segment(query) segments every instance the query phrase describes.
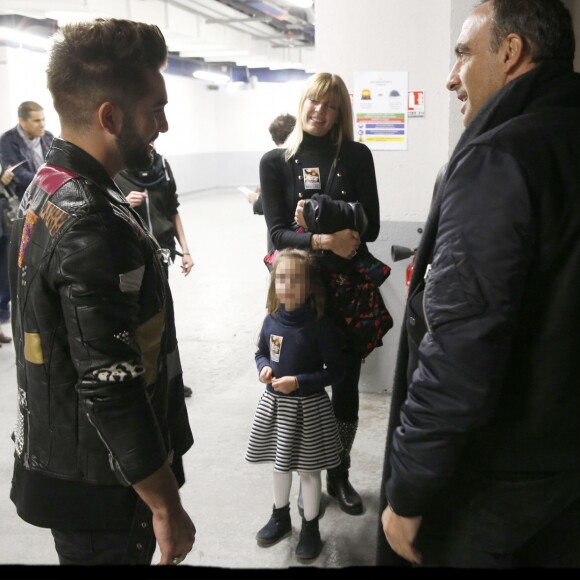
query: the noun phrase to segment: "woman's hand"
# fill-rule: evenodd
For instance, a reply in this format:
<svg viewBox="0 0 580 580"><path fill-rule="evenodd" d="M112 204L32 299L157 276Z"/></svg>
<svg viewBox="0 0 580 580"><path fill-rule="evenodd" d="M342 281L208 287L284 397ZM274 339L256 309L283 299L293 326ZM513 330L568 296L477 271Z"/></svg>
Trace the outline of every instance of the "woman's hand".
<svg viewBox="0 0 580 580"><path fill-rule="evenodd" d="M306 230L307 226L303 213L304 204L304 200L300 200L297 205L296 207L294 219L300 226Z"/></svg>
<svg viewBox="0 0 580 580"><path fill-rule="evenodd" d="M351 259L355 256L360 244L360 236L357 231L349 229L344 229L332 234L328 234L330 250L342 258Z"/></svg>

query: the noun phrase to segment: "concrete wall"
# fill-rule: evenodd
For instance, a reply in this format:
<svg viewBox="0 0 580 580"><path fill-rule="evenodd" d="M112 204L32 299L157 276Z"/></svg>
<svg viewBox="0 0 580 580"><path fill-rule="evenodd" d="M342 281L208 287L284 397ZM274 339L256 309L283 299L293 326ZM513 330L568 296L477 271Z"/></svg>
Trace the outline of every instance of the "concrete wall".
<svg viewBox="0 0 580 580"><path fill-rule="evenodd" d="M396 325L385 338L385 345L370 355L363 368L361 391L378 392L390 389L404 303L404 276L409 260L393 263L390 256L391 244L416 248L430 204L433 183L438 170L447 159L463 130L458 100L446 90L445 83L454 59L453 49L465 18L472 8L473 0L316 0L316 70L339 73L352 88L355 73L367 71L408 71L409 90L423 90L425 94L425 117L410 118L408 124L408 149L404 151L374 151L381 207L381 234L370 250L392 266L392 273L381 289ZM284 112L297 113L296 108L302 84L250 83L210 91L205 83L184 77L166 74L169 102L167 109L170 132L159 137L157 146L170 160L181 193L242 185L253 186L258 183L258 163L262 154L273 146L267 128L273 117ZM45 85L46 54L20 49L0 49L0 132L16 124L16 108L22 100L38 100L45 108L48 129L59 134L58 120ZM580 1L565 0L575 20L577 38L580 38ZM143 4L131 0L132 19L146 20L147 14L138 10Z"/></svg>
<svg viewBox="0 0 580 580"><path fill-rule="evenodd" d="M380 199L381 231L379 238L371 247L375 255L392 266L392 274L380 289L394 320L394 328L387 334L383 346L371 354L363 367L360 389L367 392L380 392L391 388L405 298L405 272L409 260L393 263L390 253L392 243L415 248L420 238L418 231L423 225L429 210L434 180L440 167L447 160L450 147L460 134L460 128L451 133L453 116L459 121L459 106L452 102L445 84L452 60L452 49L465 13L464 5L470 6L468 1L436 0L370 0L354 3L349 0L316 0L316 49L315 58L317 70L338 73L351 89L356 73L367 71L408 71L408 90L423 90L425 94L425 117L408 119L408 149L404 151L373 151ZM455 10L461 13L455 18Z"/></svg>

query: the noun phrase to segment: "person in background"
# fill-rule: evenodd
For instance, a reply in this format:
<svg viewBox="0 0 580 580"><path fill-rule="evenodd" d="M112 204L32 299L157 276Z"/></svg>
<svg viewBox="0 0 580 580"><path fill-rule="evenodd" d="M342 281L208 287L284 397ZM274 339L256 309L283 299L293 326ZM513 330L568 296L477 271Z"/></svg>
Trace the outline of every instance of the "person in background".
<svg viewBox="0 0 580 580"><path fill-rule="evenodd" d="M2 327L2 323L6 323L10 318L9 304L10 300L8 269L8 255L11 226L7 223L11 219L10 212L10 200L14 197L9 190L8 187L13 178L13 175L9 168L4 169L0 163L0 347L4 344L10 343L12 338L4 334Z"/></svg>
<svg viewBox="0 0 580 580"><path fill-rule="evenodd" d="M3 166L7 168L12 167L12 191L21 199L26 189L31 182L36 172L44 162L47 153L51 145L54 135L45 129L45 118L43 106L33 101L25 101L18 106L18 124L4 133L0 137L0 159Z"/></svg>
<svg viewBox="0 0 580 580"><path fill-rule="evenodd" d="M286 249L280 253L271 275L267 301L268 314L265 319L259 336L256 360L260 382L268 385L258 404L245 459L252 463L273 463L274 493L273 513L269 521L256 535L259 546L270 547L292 532L289 498L293 471L299 471L303 501L302 527L295 553L299 560L312 560L318 556L322 548L319 526L319 516L321 501L321 470L335 467L340 464L340 440L330 400L324 387L340 380L345 371L340 336L333 324L324 314L326 292L318 271L319 267L314 256L304 250Z"/></svg>
<svg viewBox="0 0 580 580"><path fill-rule="evenodd" d="M354 141L351 100L347 87L339 76L328 73L318 73L308 80L300 99L296 127L289 137L284 150L274 149L266 153L260 161L260 180L264 212L269 235L276 250L292 247L317 252L328 289L334 281L345 280L354 285L361 279L351 262L362 244L376 240L380 226L379 200L372 153L366 145ZM332 384L332 403L343 448L340 465L327 470L327 490L345 512L354 515L364 513L362 499L349 480L350 454L358 428L359 398L358 386L362 361L360 345L349 339L343 354L346 364L346 372L342 379ZM295 215L304 211L300 202L316 193L327 194L329 201L360 202L369 222L362 238L357 231L347 228L326 234L296 231ZM331 298L326 309L341 329L346 323L345 309L351 305ZM382 321L376 318L376 332L382 331ZM375 296L381 293L375 288Z"/></svg>
<svg viewBox="0 0 580 580"><path fill-rule="evenodd" d="M181 272L186 276L190 274L194 263L191 257L181 217L178 210L179 204L176 184L171 167L167 159L155 150L152 166L146 169L138 170L125 169L119 172L115 178L115 182L126 197L130 205L140 216L145 226L152 234L162 248L168 250L171 264L178 253L181 257ZM186 397L191 397L193 392L191 388L184 385L184 393ZM181 252L176 251L176 238L179 244Z"/></svg>
<svg viewBox="0 0 580 580"><path fill-rule="evenodd" d="M43 108L38 103L31 101L25 101L18 106L18 124L4 133L0 137L0 163L5 169L1 179L3 185L10 187L10 194L17 196L20 200L37 170L43 162L53 139L53 134L45 130L45 117ZM10 320L10 290L7 283L0 292L0 324ZM2 270L0 276L7 280L7 273L4 266L0 266Z"/></svg>
<svg viewBox="0 0 580 580"><path fill-rule="evenodd" d="M446 84L460 101L465 127L435 195L416 258L394 382L384 466L377 565L409 563L451 568L580 568L580 382L577 347L580 342L580 297L578 290L580 267L580 75L574 72L575 40L570 12L560 0L484 0L467 16L455 47L456 61Z"/></svg>
<svg viewBox="0 0 580 580"><path fill-rule="evenodd" d="M268 130L277 148L282 148L291 132L293 131L296 123L296 117L287 113L278 115L271 123ZM247 196L248 202L252 204L254 214L259 215L263 215L263 209L260 194L261 190L258 186L255 191Z"/></svg>
<svg viewBox="0 0 580 580"><path fill-rule="evenodd" d="M147 233L112 180L122 168L148 168L153 160L152 145L160 133L169 130L165 114L167 94L161 69L167 64L166 40L157 26L118 19L101 19L63 26L54 36L47 67L48 84L62 129L25 194L12 230L10 249L10 281L14 299L12 323L16 357L18 396L13 477L10 495L19 516L28 523L51 530L61 565L150 565L157 543L162 565L177 565L192 550L196 529L181 501L179 491L185 480L182 457L194 444L181 384L175 378L176 339L171 296L163 256L156 241Z"/></svg>

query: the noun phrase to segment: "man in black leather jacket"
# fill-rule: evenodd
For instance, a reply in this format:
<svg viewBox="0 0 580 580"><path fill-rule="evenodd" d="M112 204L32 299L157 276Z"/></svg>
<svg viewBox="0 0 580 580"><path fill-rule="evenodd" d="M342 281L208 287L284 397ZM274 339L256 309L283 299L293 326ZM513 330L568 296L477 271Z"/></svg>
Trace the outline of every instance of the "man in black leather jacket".
<svg viewBox="0 0 580 580"><path fill-rule="evenodd" d="M187 555L195 540L195 527L180 501L179 488L184 482L182 458L193 442L181 386L171 299L161 250L153 238L143 229L112 179L120 169L145 167L151 163L154 139L168 128L164 110L168 98L160 69L166 64L167 47L157 26L112 19L65 26L54 42L48 66L48 86L61 121L62 137L55 139L47 157L24 196L11 239L10 274L14 303L12 322L17 361L18 413L14 434L15 460L11 497L21 518L31 524L52 529L60 564L150 564L158 540L162 564L177 564Z"/></svg>
<svg viewBox="0 0 580 580"><path fill-rule="evenodd" d="M416 258L395 375L384 468L377 564L385 565L409 562L426 566L493 568L580 566L580 384L577 347L580 342L580 301L577 282L580 276L580 75L573 72L575 41L570 14L560 0L486 0L466 20L456 46L457 60L446 85L462 102L465 128L435 195Z"/></svg>

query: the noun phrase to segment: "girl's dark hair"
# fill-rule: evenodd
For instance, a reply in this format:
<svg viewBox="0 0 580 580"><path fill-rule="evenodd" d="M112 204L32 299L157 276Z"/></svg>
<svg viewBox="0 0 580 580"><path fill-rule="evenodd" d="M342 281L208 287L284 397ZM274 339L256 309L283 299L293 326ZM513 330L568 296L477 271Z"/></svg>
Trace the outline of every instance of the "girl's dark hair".
<svg viewBox="0 0 580 580"><path fill-rule="evenodd" d="M47 71L48 88L52 95L54 106L62 121L75 127L89 126L94 111L103 101L117 102L121 107L126 103L136 100L147 90L147 71L160 71L167 62L167 46L162 33L156 25L117 19L97 19L92 21L65 25L55 36L50 53Z"/></svg>
<svg viewBox="0 0 580 580"><path fill-rule="evenodd" d="M276 274L279 264L288 259L297 261L303 268L306 280L306 302L316 314L316 320L320 319L324 314L326 302L326 289L323 283L320 269L316 257L310 252L298 249L288 248L281 251L277 257L276 262L272 270L269 285L267 299L267 309L269 313L274 314L280 310L280 302L276 294L275 286Z"/></svg>

